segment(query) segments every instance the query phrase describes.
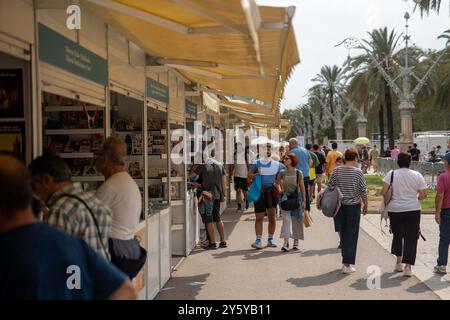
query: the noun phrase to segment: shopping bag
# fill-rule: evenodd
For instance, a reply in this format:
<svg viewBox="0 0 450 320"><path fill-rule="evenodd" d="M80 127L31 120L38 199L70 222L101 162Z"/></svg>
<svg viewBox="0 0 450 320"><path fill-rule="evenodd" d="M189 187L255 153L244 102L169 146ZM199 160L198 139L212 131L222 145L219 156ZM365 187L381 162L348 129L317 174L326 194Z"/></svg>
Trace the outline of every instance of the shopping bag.
<svg viewBox="0 0 450 320"><path fill-rule="evenodd" d="M227 209L227 205L226 201L222 201L221 203L220 201L220 210L219 212L221 216L226 209Z"/></svg>
<svg viewBox="0 0 450 320"><path fill-rule="evenodd" d="M313 220L311 215L309 211L304 211L303 221L304 225L307 229L309 227L313 224Z"/></svg>

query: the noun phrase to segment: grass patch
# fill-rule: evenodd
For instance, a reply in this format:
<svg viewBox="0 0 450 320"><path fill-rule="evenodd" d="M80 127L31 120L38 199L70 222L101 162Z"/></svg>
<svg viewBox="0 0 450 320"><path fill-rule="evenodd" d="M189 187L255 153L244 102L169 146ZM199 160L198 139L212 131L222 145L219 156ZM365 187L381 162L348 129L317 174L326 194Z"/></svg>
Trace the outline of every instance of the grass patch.
<svg viewBox="0 0 450 320"><path fill-rule="evenodd" d="M368 187L369 202L381 202L383 198L381 194L381 190L383 185L383 176L373 175L365 175L365 179ZM435 199L436 191L428 188L427 193L428 197L421 201L422 211L433 211L434 213L435 207Z"/></svg>

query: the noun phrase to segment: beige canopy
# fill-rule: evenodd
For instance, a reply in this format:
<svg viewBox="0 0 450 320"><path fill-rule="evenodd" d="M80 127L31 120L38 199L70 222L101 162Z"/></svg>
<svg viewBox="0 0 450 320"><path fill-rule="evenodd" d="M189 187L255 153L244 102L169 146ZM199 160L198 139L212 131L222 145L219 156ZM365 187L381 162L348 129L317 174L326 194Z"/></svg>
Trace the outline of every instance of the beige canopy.
<svg viewBox="0 0 450 320"><path fill-rule="evenodd" d="M188 79L221 95L235 95L248 97L265 103L265 109L277 118L280 103L286 82L295 65L300 61L293 28L291 22L296 7L281 8L257 6L253 0L83 0L93 11L122 32L131 40L141 46L147 53L156 58L155 62L176 69Z"/></svg>

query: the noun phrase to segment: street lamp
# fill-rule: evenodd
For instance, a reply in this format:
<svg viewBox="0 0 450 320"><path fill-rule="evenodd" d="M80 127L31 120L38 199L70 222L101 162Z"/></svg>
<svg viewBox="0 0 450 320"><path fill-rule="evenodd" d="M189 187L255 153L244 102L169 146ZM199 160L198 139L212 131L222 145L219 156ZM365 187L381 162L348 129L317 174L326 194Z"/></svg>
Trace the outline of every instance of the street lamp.
<svg viewBox="0 0 450 320"><path fill-rule="evenodd" d="M349 50L353 48L359 48L365 50L366 52L371 58L374 64L398 98L400 102L399 106L401 122L400 146L402 151L406 151L407 147L413 143L412 116L412 112L415 107L414 102L417 95L447 52L448 48L448 44L421 79L416 76L413 70L414 68L409 66L408 56L409 52L409 43L410 37L408 33L409 26L408 23L410 16L407 11L404 17L406 21L405 30L405 58L404 67L400 66L401 72L397 77L392 78L377 59L371 53L360 40L354 37L350 37L344 40L335 47L342 45ZM419 82L411 91L411 77L413 77ZM402 89L394 82L401 77L402 81Z"/></svg>

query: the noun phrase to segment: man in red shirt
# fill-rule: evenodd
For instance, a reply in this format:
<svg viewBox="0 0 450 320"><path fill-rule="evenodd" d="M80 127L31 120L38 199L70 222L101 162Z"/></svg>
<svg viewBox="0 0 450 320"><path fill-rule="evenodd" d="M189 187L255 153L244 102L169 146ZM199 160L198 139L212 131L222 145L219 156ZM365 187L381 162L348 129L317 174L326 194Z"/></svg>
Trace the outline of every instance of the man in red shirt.
<svg viewBox="0 0 450 320"><path fill-rule="evenodd" d="M436 221L439 225L440 232L439 249L439 256L437 260L437 264L434 269L434 272L440 274L446 274L446 268L448 260L448 253L450 242L450 153L447 153L444 157L444 165L447 171L439 176L437 187L437 192L435 200L435 209L436 207L435 217Z"/></svg>

